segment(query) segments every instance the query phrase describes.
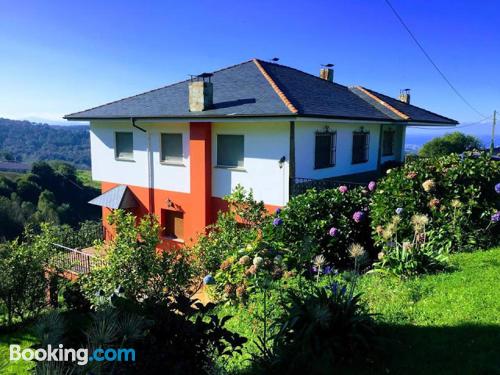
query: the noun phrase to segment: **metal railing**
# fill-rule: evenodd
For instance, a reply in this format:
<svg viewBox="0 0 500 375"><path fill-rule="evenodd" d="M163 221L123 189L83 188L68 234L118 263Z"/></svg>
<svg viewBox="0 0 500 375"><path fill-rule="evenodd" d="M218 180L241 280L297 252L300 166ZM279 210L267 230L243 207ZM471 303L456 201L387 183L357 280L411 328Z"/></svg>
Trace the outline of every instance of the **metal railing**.
<svg viewBox="0 0 500 375"><path fill-rule="evenodd" d="M94 267L101 267L106 264L105 260L95 255L87 253L55 243L53 245L56 249L56 253L53 255L52 260L54 266L65 271L69 271L78 274L82 274L89 273Z"/></svg>
<svg viewBox="0 0 500 375"><path fill-rule="evenodd" d="M317 179L303 178L297 177L290 180L290 195L294 196L302 194L311 189L322 190L330 189L338 187L344 185L350 188L366 185L366 182L343 181L332 178L321 179Z"/></svg>

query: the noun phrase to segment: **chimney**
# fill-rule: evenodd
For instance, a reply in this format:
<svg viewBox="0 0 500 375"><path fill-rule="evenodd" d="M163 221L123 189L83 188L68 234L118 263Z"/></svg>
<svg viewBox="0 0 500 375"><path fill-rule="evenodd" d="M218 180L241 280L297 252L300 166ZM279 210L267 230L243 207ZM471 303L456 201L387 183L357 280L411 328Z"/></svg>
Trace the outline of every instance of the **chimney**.
<svg viewBox="0 0 500 375"><path fill-rule="evenodd" d="M408 104L410 104L410 89L402 89L404 90L400 90L399 99L402 102Z"/></svg>
<svg viewBox="0 0 500 375"><path fill-rule="evenodd" d="M334 64L322 64L322 68L320 70L320 78L321 78L328 81L333 82L334 74L333 68Z"/></svg>
<svg viewBox="0 0 500 375"><path fill-rule="evenodd" d="M197 112L204 111L213 107L213 84L211 81L212 73L204 73L197 76L192 76L189 85L189 108L190 112Z"/></svg>

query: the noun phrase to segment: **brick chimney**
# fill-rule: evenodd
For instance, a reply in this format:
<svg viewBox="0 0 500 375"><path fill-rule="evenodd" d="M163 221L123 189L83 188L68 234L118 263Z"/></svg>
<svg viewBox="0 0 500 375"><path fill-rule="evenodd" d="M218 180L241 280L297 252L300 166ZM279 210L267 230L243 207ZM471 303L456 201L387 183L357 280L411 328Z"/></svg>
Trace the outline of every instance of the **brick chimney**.
<svg viewBox="0 0 500 375"><path fill-rule="evenodd" d="M333 66L335 65L331 64L324 64L322 68L320 70L320 78L321 78L328 81L333 82L334 75Z"/></svg>
<svg viewBox="0 0 500 375"><path fill-rule="evenodd" d="M410 104L410 89L402 89L404 90L400 90L399 99L402 102L408 104Z"/></svg>
<svg viewBox="0 0 500 375"><path fill-rule="evenodd" d="M190 112L197 112L204 111L213 107L213 84L211 81L212 73L204 73L197 76L192 76L189 85L189 108Z"/></svg>

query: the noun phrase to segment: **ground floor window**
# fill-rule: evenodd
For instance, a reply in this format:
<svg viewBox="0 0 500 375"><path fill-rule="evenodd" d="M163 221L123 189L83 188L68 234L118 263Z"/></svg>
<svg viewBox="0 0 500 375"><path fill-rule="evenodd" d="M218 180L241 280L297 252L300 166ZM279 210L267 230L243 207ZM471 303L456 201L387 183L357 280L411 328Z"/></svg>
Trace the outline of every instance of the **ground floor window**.
<svg viewBox="0 0 500 375"><path fill-rule="evenodd" d="M384 130L383 133L382 146L383 144L382 154L383 156L387 156L394 155L394 147L395 131L391 129L389 130Z"/></svg>
<svg viewBox="0 0 500 375"><path fill-rule="evenodd" d="M361 130L362 131L357 131L353 132L353 137L352 158L352 163L354 164L367 162L369 155L369 132Z"/></svg>
<svg viewBox="0 0 500 375"><path fill-rule="evenodd" d="M315 169L319 169L331 167L335 165L336 159L336 132L325 131L323 132L316 132L315 143Z"/></svg>
<svg viewBox="0 0 500 375"><path fill-rule="evenodd" d="M182 239L184 238L184 223L183 212L171 210L163 209L161 211L161 223L163 236L171 238Z"/></svg>

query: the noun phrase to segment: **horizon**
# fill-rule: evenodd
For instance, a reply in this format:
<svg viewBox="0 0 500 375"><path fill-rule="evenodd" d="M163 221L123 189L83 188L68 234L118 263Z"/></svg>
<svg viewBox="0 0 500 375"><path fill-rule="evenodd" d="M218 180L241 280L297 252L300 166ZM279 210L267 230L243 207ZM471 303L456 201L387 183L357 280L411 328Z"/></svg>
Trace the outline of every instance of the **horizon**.
<svg viewBox="0 0 500 375"><path fill-rule="evenodd" d="M496 71L500 51L497 47L500 31L495 25L483 21L500 9L499 3L492 1L455 3L452 7L444 0L418 4L395 0L391 2L411 31L457 90L476 110L469 108L447 84L425 57L384 1L340 0L335 2L319 1L313 3L277 2L270 4L260 1L251 4L233 3L225 0L208 6L199 1L172 4L156 1L140 4L131 1L102 3L95 0L81 4L40 4L33 0L0 4L0 53L8 58L0 59L1 104L0 116L59 125L74 124L60 118L66 114L86 109L186 79L188 75L219 69L257 57L267 61L275 56L280 58L279 63L317 75L322 63L335 63L335 81L345 85L361 85L393 97L403 88L411 88L412 104L460 121L457 129L467 134L480 135L491 133L491 113L500 106L500 77ZM451 129L423 129L409 127L409 134L444 134ZM332 9L321 12L317 9Z"/></svg>

